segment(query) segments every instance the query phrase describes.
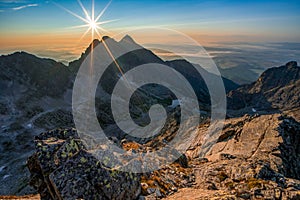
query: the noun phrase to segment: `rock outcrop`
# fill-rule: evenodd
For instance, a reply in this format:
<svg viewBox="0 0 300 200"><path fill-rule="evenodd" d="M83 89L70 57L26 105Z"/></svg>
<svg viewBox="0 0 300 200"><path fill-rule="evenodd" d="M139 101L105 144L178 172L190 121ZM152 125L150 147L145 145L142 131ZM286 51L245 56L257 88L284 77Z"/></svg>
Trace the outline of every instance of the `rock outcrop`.
<svg viewBox="0 0 300 200"><path fill-rule="evenodd" d="M196 186L191 189L190 192L199 193L210 199L214 198L235 199L300 199L300 150L299 146L300 138L300 124L291 118L285 118L278 114L273 115L253 116L247 115L241 118L231 119L227 120L223 131L218 137L216 142L204 158L199 156L201 149L202 141L205 135L206 127L200 128L199 137L194 142L186 154L189 158L191 167L193 167L194 173L196 177ZM186 192L182 192L182 199L189 199L183 197ZM213 193L208 191L214 191Z"/></svg>
<svg viewBox="0 0 300 200"><path fill-rule="evenodd" d="M36 151L28 160L28 167L31 173L31 178L30 185L34 187L40 194L42 199L101 199L105 200L112 199L136 199L139 195L141 191L140 180L140 176L136 174L122 172L115 170L109 169L102 163L92 156L93 155L87 151L79 139L75 130L73 129L67 129L63 130L56 130L43 133L35 138Z"/></svg>

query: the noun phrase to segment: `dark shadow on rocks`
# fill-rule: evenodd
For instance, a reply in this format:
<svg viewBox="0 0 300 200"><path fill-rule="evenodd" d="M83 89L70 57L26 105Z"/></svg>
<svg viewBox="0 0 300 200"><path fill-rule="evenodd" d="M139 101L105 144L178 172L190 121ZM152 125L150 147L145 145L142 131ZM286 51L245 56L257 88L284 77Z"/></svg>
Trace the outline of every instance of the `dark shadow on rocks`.
<svg viewBox="0 0 300 200"><path fill-rule="evenodd" d="M282 137L283 141L284 142L279 145L279 149L281 153L280 155L279 155L283 162L283 169L282 174L289 178L292 178L300 180L300 123L299 123L292 118L285 118L281 124L280 125L280 136Z"/></svg>

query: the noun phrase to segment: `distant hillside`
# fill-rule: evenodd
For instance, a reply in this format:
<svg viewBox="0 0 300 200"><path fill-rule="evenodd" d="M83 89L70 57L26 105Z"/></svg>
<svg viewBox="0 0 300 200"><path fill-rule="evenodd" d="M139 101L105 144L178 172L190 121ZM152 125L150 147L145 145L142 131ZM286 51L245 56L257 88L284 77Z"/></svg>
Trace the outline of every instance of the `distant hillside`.
<svg viewBox="0 0 300 200"><path fill-rule="evenodd" d="M34 87L30 89L36 88L40 92L37 92L41 95L60 96L64 93L64 91L68 86L70 72L66 66L53 60L49 59L43 59L27 53L25 52L17 52L12 54L0 57L0 75L1 83L4 84L10 82L10 84L18 84L32 86ZM0 88L5 90L5 84Z"/></svg>
<svg viewBox="0 0 300 200"><path fill-rule="evenodd" d="M300 68L295 61L292 61L283 66L271 68L267 70L261 75L257 81L251 84L242 86L236 90L232 91L228 93L228 108L235 110L238 110L250 108L257 111L263 110L266 111L277 111L275 110L285 111L292 110L300 107Z"/></svg>

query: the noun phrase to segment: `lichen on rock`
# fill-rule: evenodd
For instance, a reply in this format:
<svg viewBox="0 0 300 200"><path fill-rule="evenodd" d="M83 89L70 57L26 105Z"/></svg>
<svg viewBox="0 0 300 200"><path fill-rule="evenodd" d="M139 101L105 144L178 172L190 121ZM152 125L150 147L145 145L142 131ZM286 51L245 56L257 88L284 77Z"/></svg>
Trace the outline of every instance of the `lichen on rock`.
<svg viewBox="0 0 300 200"><path fill-rule="evenodd" d="M52 131L46 132L41 134L35 138L36 151L28 160L27 164L31 174L31 178L30 185L34 187L40 194L42 199L126 199L136 199L139 195L141 191L139 175L110 169L106 167L89 152L85 148L79 138L75 129L65 129L67 130L57 129Z"/></svg>

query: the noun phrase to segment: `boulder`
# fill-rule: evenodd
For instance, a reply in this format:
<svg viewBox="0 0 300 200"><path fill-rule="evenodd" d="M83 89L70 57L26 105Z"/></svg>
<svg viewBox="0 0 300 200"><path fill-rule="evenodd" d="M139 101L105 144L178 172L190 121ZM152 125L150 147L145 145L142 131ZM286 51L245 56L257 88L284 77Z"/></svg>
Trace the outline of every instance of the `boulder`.
<svg viewBox="0 0 300 200"><path fill-rule="evenodd" d="M94 157L91 153L87 151L79 138L75 129L59 129L43 133L35 138L36 152L27 160L27 165L31 174L31 178L30 185L34 187L39 193L41 195L41 199L104 199L137 199L141 193L140 179L140 175L110 169Z"/></svg>

